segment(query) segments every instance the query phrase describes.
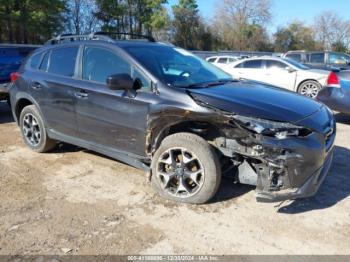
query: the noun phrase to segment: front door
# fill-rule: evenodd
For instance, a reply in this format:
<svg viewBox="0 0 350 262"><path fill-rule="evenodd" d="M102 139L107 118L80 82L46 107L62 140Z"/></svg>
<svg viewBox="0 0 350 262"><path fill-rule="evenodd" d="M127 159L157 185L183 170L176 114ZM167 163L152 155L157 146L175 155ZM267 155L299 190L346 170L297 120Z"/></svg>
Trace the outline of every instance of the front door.
<svg viewBox="0 0 350 262"><path fill-rule="evenodd" d="M146 78L140 71L129 64L117 51L106 48L93 46L85 46L83 51L82 66L81 74L82 78L77 95L76 111L80 137L88 142L119 150L136 154L141 156L145 155L145 146L147 123L147 118L150 104L155 95L151 91L151 81ZM138 89L135 97L127 93L123 90L111 90L106 86L106 78L112 74L128 73L135 81L135 89Z"/></svg>
<svg viewBox="0 0 350 262"><path fill-rule="evenodd" d="M261 81L275 86L290 90L291 91L296 91L295 88L295 84L297 71L292 68L287 64L280 61L274 60L266 60L265 65L265 71L262 77Z"/></svg>

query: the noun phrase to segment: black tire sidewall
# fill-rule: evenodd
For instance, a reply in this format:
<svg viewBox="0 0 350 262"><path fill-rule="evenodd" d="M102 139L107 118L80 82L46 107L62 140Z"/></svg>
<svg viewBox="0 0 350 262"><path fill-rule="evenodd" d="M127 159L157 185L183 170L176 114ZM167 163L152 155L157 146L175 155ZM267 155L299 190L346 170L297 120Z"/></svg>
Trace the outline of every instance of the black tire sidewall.
<svg viewBox="0 0 350 262"><path fill-rule="evenodd" d="M202 138L196 135L189 133L178 133L165 138L152 159L152 175L151 182L154 189L163 197L170 200L178 202L197 204L203 204L209 201L216 193L221 181L221 167L217 155L212 147ZM204 181L200 190L193 196L186 198L175 197L163 190L161 185L156 176L158 159L165 151L173 147L180 147L185 148L194 154L199 159L203 166L204 172Z"/></svg>

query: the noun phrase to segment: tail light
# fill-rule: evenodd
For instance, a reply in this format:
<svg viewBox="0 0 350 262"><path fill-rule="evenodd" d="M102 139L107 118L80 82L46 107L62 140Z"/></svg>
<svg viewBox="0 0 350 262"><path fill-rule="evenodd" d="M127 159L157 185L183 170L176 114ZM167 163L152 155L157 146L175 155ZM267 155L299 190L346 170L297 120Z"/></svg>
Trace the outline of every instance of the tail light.
<svg viewBox="0 0 350 262"><path fill-rule="evenodd" d="M340 87L340 82L338 77L336 73L335 72L331 72L328 77L327 82L327 86L338 87Z"/></svg>
<svg viewBox="0 0 350 262"><path fill-rule="evenodd" d="M18 72L14 72L10 74L11 83L12 82L18 81L16 80L19 78L20 74Z"/></svg>

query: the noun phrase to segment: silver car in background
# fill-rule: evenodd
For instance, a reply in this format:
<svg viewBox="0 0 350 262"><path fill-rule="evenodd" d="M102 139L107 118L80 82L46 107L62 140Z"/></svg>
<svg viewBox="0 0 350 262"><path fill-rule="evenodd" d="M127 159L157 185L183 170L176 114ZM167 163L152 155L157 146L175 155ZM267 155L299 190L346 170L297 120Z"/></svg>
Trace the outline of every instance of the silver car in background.
<svg viewBox="0 0 350 262"><path fill-rule="evenodd" d="M326 85L327 79L329 75L329 71L316 69L312 69L306 66L292 60L284 58L272 57L263 56L265 57L259 57L246 59L234 62L234 63L223 65L219 65L220 68L230 74L235 78L252 80L283 88L297 92L308 97L315 98L322 87Z"/></svg>

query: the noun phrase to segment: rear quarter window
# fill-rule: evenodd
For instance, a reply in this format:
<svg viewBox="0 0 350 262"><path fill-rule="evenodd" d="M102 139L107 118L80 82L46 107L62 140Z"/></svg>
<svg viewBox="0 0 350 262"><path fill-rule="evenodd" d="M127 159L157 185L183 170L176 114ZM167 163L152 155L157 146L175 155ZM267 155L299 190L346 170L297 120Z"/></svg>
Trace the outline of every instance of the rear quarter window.
<svg viewBox="0 0 350 262"><path fill-rule="evenodd" d="M33 69L37 69L38 68L41 61L42 55L42 53L36 53L38 54L34 54L29 60L29 67Z"/></svg>
<svg viewBox="0 0 350 262"><path fill-rule="evenodd" d="M46 71L47 71L48 67L49 59L50 52L49 51L45 53L42 60L40 65L39 70Z"/></svg>

